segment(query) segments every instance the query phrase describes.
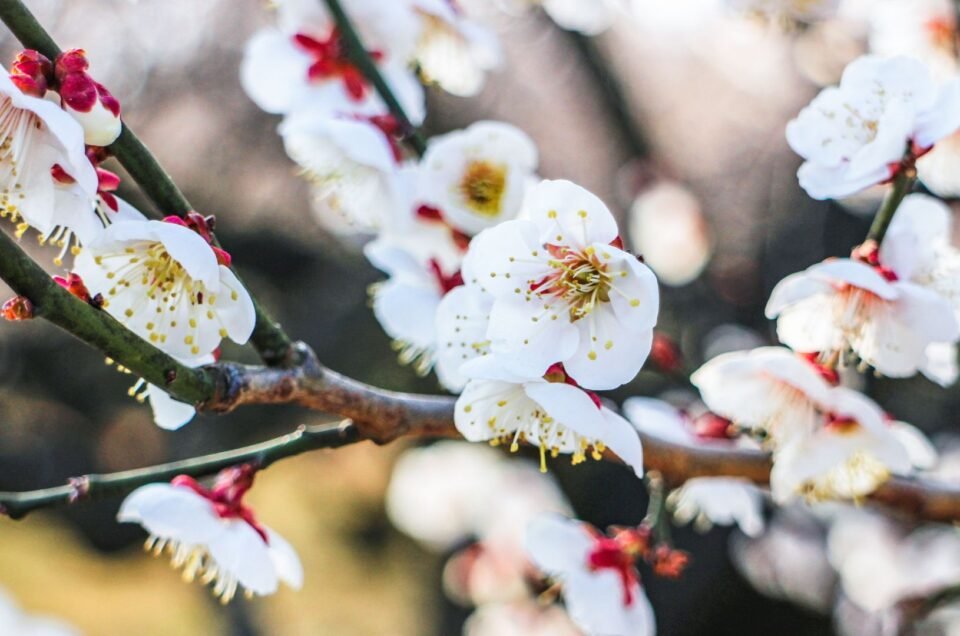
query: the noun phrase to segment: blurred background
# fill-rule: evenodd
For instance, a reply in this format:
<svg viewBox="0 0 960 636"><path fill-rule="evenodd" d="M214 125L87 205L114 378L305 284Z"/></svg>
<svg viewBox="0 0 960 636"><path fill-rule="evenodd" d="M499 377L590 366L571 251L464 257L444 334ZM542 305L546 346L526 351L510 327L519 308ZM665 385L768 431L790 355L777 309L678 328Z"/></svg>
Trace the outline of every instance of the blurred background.
<svg viewBox="0 0 960 636"><path fill-rule="evenodd" d="M436 134L488 118L511 122L526 131L540 147L542 176L570 179L597 193L615 212L664 282L660 328L680 345L689 368L720 351L774 341L762 307L776 281L829 255L845 255L865 234L877 197L872 192L846 206L810 200L796 185L797 158L782 135L786 122L865 48L866 26L854 16L808 26L730 15L711 2L696 0L635 0L635 16L594 39L562 31L537 10L514 16L484 12L505 47L505 63L476 98L462 99L431 90L427 133ZM250 288L293 335L313 345L325 365L351 376L390 389L436 393L437 383L400 366L367 305L367 286L382 277L363 258L356 241L339 239L319 225L310 210L309 188L284 153L275 118L260 111L240 90L238 67L246 37L272 19L261 0L30 0L29 5L63 48L85 47L95 76L120 98L126 118L202 213L217 215L217 232ZM118 501L104 501L0 523L0 584L26 611L60 617L87 634L453 635L472 610L450 600L441 583L446 557L465 544L429 551L391 526L384 503L393 465L409 441L381 448L368 444L286 460L260 475L250 498L261 518L295 545L305 565L305 589L221 608L205 588L180 583L178 574L140 549L143 532L114 522ZM121 470L260 441L327 418L292 408L247 408L224 417L200 417L176 435L154 427L148 409L126 396L132 381L105 364L102 357L43 322L0 324L0 491L56 485L75 474ZM736 531L717 529L706 535L678 528L676 544L692 553L692 565L680 582L645 577L662 635L832 634L836 579L822 556L823 530L801 519L775 549L749 543ZM646 509L642 486L625 468L595 464L573 470L557 461L552 471L579 517L598 525L639 523ZM871 381L870 391L888 410L932 433L954 427L960 393L917 380ZM660 394L674 389L667 380L646 371L611 398ZM784 554L804 549L806 571L791 576ZM252 350L226 346L225 357L254 363ZM10 61L17 45L0 29L3 61ZM148 206L125 181L122 196ZM45 266L53 257L23 240ZM767 594L761 594L740 574L746 568ZM732 539L741 561L736 567L727 549Z"/></svg>

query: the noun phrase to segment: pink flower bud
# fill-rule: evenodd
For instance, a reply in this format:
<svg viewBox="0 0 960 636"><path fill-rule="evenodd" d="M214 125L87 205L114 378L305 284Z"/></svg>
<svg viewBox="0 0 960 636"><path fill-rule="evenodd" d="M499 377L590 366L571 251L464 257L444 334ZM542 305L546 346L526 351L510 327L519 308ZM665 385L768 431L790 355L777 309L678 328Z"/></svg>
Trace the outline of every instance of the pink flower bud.
<svg viewBox="0 0 960 636"><path fill-rule="evenodd" d="M84 140L86 144L94 146L107 146L117 139L122 129L120 117L120 104L103 85L95 81L87 71L89 64L82 49L75 49L62 53L57 59L53 70L58 81L62 107L80 123L84 130Z"/></svg>

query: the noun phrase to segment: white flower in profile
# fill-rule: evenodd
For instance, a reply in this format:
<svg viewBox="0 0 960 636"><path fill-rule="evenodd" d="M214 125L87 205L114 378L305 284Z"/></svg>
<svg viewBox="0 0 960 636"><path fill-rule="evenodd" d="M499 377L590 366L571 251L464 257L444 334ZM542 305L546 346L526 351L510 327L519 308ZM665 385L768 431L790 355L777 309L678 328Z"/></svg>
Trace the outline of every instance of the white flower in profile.
<svg viewBox="0 0 960 636"><path fill-rule="evenodd" d="M888 180L905 166L909 168L918 156L926 152L937 142L957 130L960 125L960 79L937 87L923 62L907 57L883 58L863 55L846 67L839 87L826 88L787 126L786 135L791 148L806 160L798 172L800 184L814 199L841 198Z"/></svg>
<svg viewBox="0 0 960 636"><path fill-rule="evenodd" d="M436 351L435 370L442 385L448 390L455 393L462 391L468 380L462 371L463 366L471 360L489 353L489 343L487 332L493 298L478 287L463 285L449 291L440 302L436 311Z"/></svg>
<svg viewBox="0 0 960 636"><path fill-rule="evenodd" d="M630 208L629 235L632 247L644 257L644 262L655 272L662 283L673 286L687 285L699 276L709 261L712 252L710 235L700 202L689 190L680 184L664 181L639 194Z"/></svg>
<svg viewBox="0 0 960 636"><path fill-rule="evenodd" d="M640 584L639 576L634 564L637 557L629 544L605 537L587 524L554 515L545 515L531 522L528 528L526 541L527 551L533 563L545 574L561 582L563 598L570 618L588 634L599 636L654 636L656 628L653 610Z"/></svg>
<svg viewBox="0 0 960 636"><path fill-rule="evenodd" d="M654 274L634 256L621 249L616 222L606 206L593 194L567 181L544 181L529 192L520 219L508 221L480 233L472 240L464 267L464 282L481 286L494 297L488 333L491 349L512 372L529 377L541 376L552 363L562 362L570 376L586 389L609 390L632 380L649 354L659 307L659 294Z"/></svg>
<svg viewBox="0 0 960 636"><path fill-rule="evenodd" d="M745 535L757 537L764 530L763 509L763 497L759 490L748 480L735 478L705 478L688 479L682 487L672 492L667 499L673 510L673 518L680 523L688 523L692 520L698 529L707 530L714 524L723 525L736 524Z"/></svg>
<svg viewBox="0 0 960 636"><path fill-rule="evenodd" d="M447 293L462 285L458 259L460 252L447 232L427 233L412 236L420 241L420 246L415 250L400 240L394 240L396 234L388 231L364 247L364 253L371 263L389 276L388 280L370 286L374 314L384 330L392 339L402 364L413 364L418 374L425 375L433 368L437 346L437 314L441 301Z"/></svg>
<svg viewBox="0 0 960 636"><path fill-rule="evenodd" d="M393 123L389 116L369 119L350 117L332 117L326 114L310 111L299 111L286 116L279 129L288 155L302 168L304 177L313 185L313 196L320 207L314 209L341 216L350 225L362 232L371 232L379 229L393 217L404 200L398 166L398 149L387 134Z"/></svg>
<svg viewBox="0 0 960 636"><path fill-rule="evenodd" d="M411 11L420 19L413 58L424 80L437 84L447 92L460 96L472 96L483 88L486 73L500 66L502 62L502 53L496 35L484 27L466 18L454 3L444 0L405 0Z"/></svg>
<svg viewBox="0 0 960 636"><path fill-rule="evenodd" d="M222 472L212 489L205 488L189 477L179 476L170 484L155 483L138 488L125 499L118 513L118 522L141 524L151 534L144 547L155 555L169 554L174 568L181 569L184 581L200 580L204 585L213 583L212 593L226 604L241 590L248 596L274 594L282 582L294 589L302 587L303 573L298 556L291 546L274 531L258 523L252 510L242 502L243 495L253 482L249 467L240 467Z"/></svg>
<svg viewBox="0 0 960 636"><path fill-rule="evenodd" d="M796 351L815 353L826 359L837 352L843 359L849 351L879 373L892 377L908 377L919 371L940 384L947 385L956 379L954 344L960 337L960 328L956 316L958 297L954 276L960 266L960 261L941 233L949 228L946 212L930 199L910 196L895 218L880 250L864 253L861 260L831 259L785 278L774 288L766 308L767 318L777 318L778 338Z"/></svg>
<svg viewBox="0 0 960 636"><path fill-rule="evenodd" d="M42 91L32 94L23 92L13 76L0 66L0 180L0 215L18 223L18 234L22 234L29 226L48 236L59 227L74 227L76 223L92 216L97 190L97 176L85 153L84 132L79 123L50 100L44 99ZM74 193L82 196L60 197L61 185L66 182L75 185Z"/></svg>
<svg viewBox="0 0 960 636"><path fill-rule="evenodd" d="M79 636L80 632L70 625L57 619L50 617L28 614L18 607L9 595L0 590L0 633L7 634L11 636Z"/></svg>
<svg viewBox="0 0 960 636"><path fill-rule="evenodd" d="M262 109L273 114L284 114L303 109L328 114L352 113L372 116L386 112L386 107L362 73L351 61L345 44L335 24L321 3L304 0L284 0L279 4L278 26L259 30L247 43L240 69L241 83L248 96ZM424 94L421 86L407 66L408 52L394 44L416 39L417 22L400 3L385 3L372 0L351 0L346 8L356 24L362 40L377 63L382 75L414 124L421 124L425 114Z"/></svg>
<svg viewBox="0 0 960 636"><path fill-rule="evenodd" d="M887 480L891 474L909 474L913 468L907 449L888 425L880 408L868 398L850 389L835 387L830 390L828 403L824 406L822 424L813 432L791 438L776 451L770 478L771 491L775 502L784 503L802 497L809 501L819 501L833 499L854 499L868 495Z"/></svg>
<svg viewBox="0 0 960 636"><path fill-rule="evenodd" d="M186 222L174 216L162 221L129 221L113 224L94 242L85 247L76 258L74 272L81 277L92 294L102 294L104 309L131 330L164 351L180 359L192 359L212 353L226 336L242 345L249 339L255 324L255 311L249 294L229 268L230 256L209 244L206 238L191 227L207 232L204 218L192 213Z"/></svg>
<svg viewBox="0 0 960 636"><path fill-rule="evenodd" d="M841 3L840 0L726 0L727 5L731 10L758 16L772 20L786 18L801 22L813 22L827 19L835 15Z"/></svg>
<svg viewBox="0 0 960 636"><path fill-rule="evenodd" d="M544 376L523 378L506 371L495 355L477 357L465 365L463 370L470 379L456 403L454 419L457 430L470 442L488 441L493 445L507 444L512 452L518 451L522 442L539 447L542 471L546 472L546 457L570 454L574 465L585 462L589 452L594 459L601 459L603 451L608 448L618 455L639 477L643 475L643 454L639 437L629 422L600 403L599 398L576 385L560 365L553 365Z"/></svg>
<svg viewBox="0 0 960 636"><path fill-rule="evenodd" d="M485 121L476 123L465 129L431 139L428 149L422 160L419 175L418 198L424 203L440 210L444 221L467 235L474 235L487 228L516 217L520 211L528 184L535 175L538 163L538 152L532 140L520 129L502 122Z"/></svg>
<svg viewBox="0 0 960 636"><path fill-rule="evenodd" d="M807 435L815 430L819 422L819 411L829 399L830 384L824 377L825 371L817 365L783 347L762 347L752 350L722 354L708 361L691 376L691 382L699 389L704 402L710 410L744 427L762 430L767 434L775 448L793 437Z"/></svg>

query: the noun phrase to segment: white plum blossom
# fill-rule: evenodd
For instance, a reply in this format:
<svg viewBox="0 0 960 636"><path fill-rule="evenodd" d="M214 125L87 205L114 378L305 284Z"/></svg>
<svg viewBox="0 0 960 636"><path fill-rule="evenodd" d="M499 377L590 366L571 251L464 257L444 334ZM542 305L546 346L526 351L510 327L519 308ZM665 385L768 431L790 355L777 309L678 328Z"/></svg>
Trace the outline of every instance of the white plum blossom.
<svg viewBox="0 0 960 636"><path fill-rule="evenodd" d="M958 71L958 62L956 50L957 37L955 8L950 0L880 0L871 3L867 17L869 21L869 46L872 53L885 56L905 55L919 59L928 65L935 77L945 81Z"/></svg>
<svg viewBox="0 0 960 636"><path fill-rule="evenodd" d="M801 496L811 501L830 499L855 499L869 494L888 479L891 474L909 474L913 469L908 451L887 423L880 408L868 398L850 389L835 387L830 390L828 402L824 406L822 424L813 432L791 438L776 450L770 478L771 491L775 502L785 503Z"/></svg>
<svg viewBox="0 0 960 636"><path fill-rule="evenodd" d="M831 259L785 278L773 290L765 312L769 318L777 318L777 329L780 340L797 351L820 354L822 358L851 351L864 363L889 377L907 377L919 371L945 386L956 379L956 352L954 343L960 338L960 326L956 317L960 295L955 282L960 263L957 252L948 244L949 216L943 205L927 197L912 194L904 202L879 250L863 255L867 262L850 259Z"/></svg>
<svg viewBox="0 0 960 636"><path fill-rule="evenodd" d="M707 265L712 251L710 235L699 200L687 189L679 184L663 181L637 196L630 209L629 237L632 247L644 257L644 262L655 272L662 283L673 286L684 286L696 279Z"/></svg>
<svg viewBox="0 0 960 636"><path fill-rule="evenodd" d="M960 128L960 78L938 87L924 63L908 57L882 58L868 55L859 58L846 67L839 86L825 89L787 126L786 135L791 148L806 160L798 172L800 185L815 199L842 198L888 180L939 141Z"/></svg>
<svg viewBox="0 0 960 636"><path fill-rule="evenodd" d="M447 0L406 0L397 4L407 4L412 12L419 17L419 29L416 36L413 60L417 65L422 76L426 81L435 83L451 94L462 96L473 96L482 89L486 73L500 66L502 62L502 54L499 43L494 33L465 17L454 2Z"/></svg>
<svg viewBox="0 0 960 636"><path fill-rule="evenodd" d="M386 107L358 68L351 62L341 35L322 3L305 0L285 0L279 4L278 26L259 30L247 43L240 71L242 85L247 94L262 109L273 114L285 114L302 109L329 114L349 113L376 116L386 112ZM365 45L378 63L382 75L414 124L421 124L425 114L423 89L407 66L408 52L397 42L414 41L417 23L401 3L386 3L369 0L353 0L346 9L356 22Z"/></svg>
<svg viewBox="0 0 960 636"><path fill-rule="evenodd" d="M652 608L641 586L634 562L636 555L615 539L607 539L587 524L554 515L545 515L531 522L528 528L526 541L527 551L532 561L542 572L561 583L563 598L569 615L578 626L591 636L653 636L657 630Z"/></svg>
<svg viewBox="0 0 960 636"><path fill-rule="evenodd" d="M22 234L29 226L48 236L60 228L79 228L93 216L97 187L97 176L85 153L83 129L72 117L51 101L22 91L4 68L0 68L0 215L19 223L18 233ZM70 196L64 196L67 185L72 186ZM85 233L84 239L93 238Z"/></svg>
<svg viewBox="0 0 960 636"><path fill-rule="evenodd" d="M459 286L448 292L439 303L436 312L436 339L435 370L442 385L451 392L461 392L469 379L462 373L462 368L469 360L489 354L489 342L487 334L493 298L482 290L475 286Z"/></svg>
<svg viewBox="0 0 960 636"><path fill-rule="evenodd" d="M506 444L515 453L523 441L540 448L541 470L546 472L546 455L570 454L574 465L585 461L588 453L598 460L607 447L618 455L639 477L643 475L642 448L638 435L628 421L599 403L599 398L570 383L571 378L557 364L544 376L525 378L511 374L495 356L489 355L474 359L463 367L470 379L456 403L454 419L457 430L470 442L488 441L495 445Z"/></svg>
<svg viewBox="0 0 960 636"><path fill-rule="evenodd" d="M758 536L764 530L763 511L763 497L759 490L749 481L736 478L704 478L688 479L682 487L669 495L668 502L673 507L673 517L677 522L686 523L693 521L698 529L707 530L714 524L725 525L736 524L744 534L753 537Z"/></svg>
<svg viewBox="0 0 960 636"><path fill-rule="evenodd" d="M303 169L303 174L312 185L317 213L337 214L359 231L377 231L398 214L397 209L404 203L403 184L398 165L399 155L387 134L376 123L389 124L388 117L368 119L342 116L334 117L313 111L299 111L287 116L279 128L287 153Z"/></svg>
<svg viewBox="0 0 960 636"><path fill-rule="evenodd" d="M229 255L211 246L203 236L175 216L162 221L128 221L114 224L107 228L96 241L86 246L76 258L74 272L82 278L92 295L102 294L104 309L131 330L167 353L183 360L211 354L227 336L239 344L247 343L256 321L253 303L247 291L229 268Z"/></svg>
<svg viewBox="0 0 960 636"><path fill-rule="evenodd" d="M464 265L463 279L468 285L479 285L494 297L488 332L490 348L510 371L528 377L541 376L551 364L562 362L569 374L583 387L596 390L611 389L630 381L638 372L650 351L659 305L659 295L654 274L634 256L621 249L616 222L606 206L593 194L567 181L544 181L529 192L520 218L486 229L472 240Z"/></svg>
<svg viewBox="0 0 960 636"><path fill-rule="evenodd" d="M818 428L819 412L829 400L830 385L823 376L824 371L813 363L782 347L762 347L749 351L733 352L719 355L706 363L691 376L691 382L698 388L705 403L710 410L742 426L765 431L775 448L793 437L806 435Z"/></svg>
<svg viewBox="0 0 960 636"><path fill-rule="evenodd" d="M140 524L151 534L144 547L158 557L165 552L170 556L174 568L182 569L184 581L198 580L205 585L213 583L212 592L224 603L228 603L240 590L249 596L275 594L281 581L292 588L299 589L303 581L302 567L295 551L280 535L257 522L252 511L239 500L247 486L220 485L225 480L222 474L213 489L205 488L189 478L176 478L172 484L150 484L137 489L126 498L117 514L120 522Z"/></svg>
<svg viewBox="0 0 960 636"><path fill-rule="evenodd" d="M439 210L444 221L464 234L473 235L518 215L530 180L534 178L538 163L538 152L532 140L522 131L508 124L482 120L463 130L432 138L421 163L418 197L424 203Z"/></svg>

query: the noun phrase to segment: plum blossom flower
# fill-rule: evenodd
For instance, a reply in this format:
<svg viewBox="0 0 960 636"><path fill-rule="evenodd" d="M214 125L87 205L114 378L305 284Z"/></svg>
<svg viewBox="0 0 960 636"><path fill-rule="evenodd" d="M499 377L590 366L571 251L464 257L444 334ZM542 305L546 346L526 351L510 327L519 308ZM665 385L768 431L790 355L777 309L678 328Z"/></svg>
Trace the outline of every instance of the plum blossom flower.
<svg viewBox="0 0 960 636"><path fill-rule="evenodd" d="M839 87L826 88L787 126L786 135L791 148L806 160L798 172L800 185L815 199L841 198L891 179L900 169L911 167L916 158L960 127L960 79L937 87L924 63L908 57L881 58L863 55L845 68Z"/></svg>
<svg viewBox="0 0 960 636"><path fill-rule="evenodd" d="M75 118L83 127L85 144L95 146L106 146L112 143L119 137L122 127L119 102L104 86L93 79L88 72L89 64L84 49L73 49L62 53L57 57L54 68L54 74L58 83L58 89L63 109Z"/></svg>
<svg viewBox="0 0 960 636"><path fill-rule="evenodd" d="M904 55L916 58L926 63L937 78L946 79L958 71L958 63L956 51L957 37L955 8L950 0L888 0L871 3L868 15L869 25L869 49L876 54L886 56Z"/></svg>
<svg viewBox="0 0 960 636"><path fill-rule="evenodd" d="M823 408L822 423L812 432L789 439L775 453L770 479L771 492L776 502L784 503L801 496L811 501L830 499L853 499L867 495L888 479L891 474L909 474L913 468L907 450L884 420L884 414L874 402L854 391L841 387L830 389L828 400Z"/></svg>
<svg viewBox="0 0 960 636"><path fill-rule="evenodd" d="M527 551L534 564L547 575L559 581L568 613L573 621L588 634L600 636L654 636L656 629L653 610L640 584L639 575L634 564L638 554L632 540L606 537L587 524L553 515L545 515L531 522L527 531Z"/></svg>
<svg viewBox="0 0 960 636"><path fill-rule="evenodd" d="M468 381L462 370L464 365L472 359L489 354L489 342L487 334L493 298L482 290L474 286L459 286L447 293L440 302L436 311L436 341L435 370L442 385L451 392L461 392Z"/></svg>
<svg viewBox="0 0 960 636"><path fill-rule="evenodd" d="M779 339L798 352L819 352L822 358L851 351L865 364L890 377L907 377L919 371L944 386L956 380L955 342L960 338L960 326L957 319L958 297L955 280L960 263L957 252L946 241L949 225L948 212L932 199L912 195L904 202L879 250L862 249L857 252L865 261L849 259L831 259L785 278L773 290L765 312L769 318L776 318Z"/></svg>
<svg viewBox="0 0 960 636"><path fill-rule="evenodd" d="M261 109L273 114L285 114L302 109L329 114L351 113L372 116L385 114L387 109L372 87L351 60L342 37L331 17L321 3L304 0L285 0L279 4L278 26L259 30L247 43L241 67L241 82L248 95ZM346 8L356 23L363 41L378 64L382 75L414 124L422 123L425 113L423 90L413 73L407 68L408 51L397 43L416 41L417 21L401 3L385 3L374 0L352 0Z"/></svg>
<svg viewBox="0 0 960 636"><path fill-rule="evenodd" d="M388 133L395 132L396 122L389 116L366 118L340 116L334 117L311 111L299 111L287 116L279 128L287 153L303 170L303 174L313 186L317 213L340 215L350 225L366 232L378 230L397 214L397 208L404 202L403 185L398 166L399 150Z"/></svg>
<svg viewBox="0 0 960 636"><path fill-rule="evenodd" d="M255 325L254 307L249 294L229 268L230 256L209 244L207 239L195 230L206 231L205 219L192 213L185 222L174 216L162 221L130 221L113 224L105 230L98 240L84 248L76 258L74 272L82 277L92 294L103 294L103 308L134 332L169 354L182 359L191 359L211 353L226 336L240 344L246 343Z"/></svg>
<svg viewBox="0 0 960 636"><path fill-rule="evenodd" d="M511 451L516 453L522 441L540 447L541 470L546 472L546 455L570 454L574 465L586 461L588 451L598 460L607 447L618 455L639 476L643 475L642 447L638 436L629 422L601 404L599 398L577 386L561 365L554 365L542 376L524 378L506 371L503 364L492 355L475 358L463 367L466 374L470 379L456 403L454 419L457 430L469 441L489 441L492 445L508 444Z"/></svg>
<svg viewBox="0 0 960 636"><path fill-rule="evenodd" d="M819 424L819 412L829 400L830 383L824 377L825 371L812 362L781 347L762 347L749 351L733 352L719 355L706 363L691 376L691 382L698 388L705 403L710 410L744 427L761 430L767 434L775 447L792 438L813 432Z"/></svg>
<svg viewBox="0 0 960 636"><path fill-rule="evenodd" d="M241 500L252 485L254 471L248 465L222 471L212 488L206 488L188 476L177 477L169 484L150 484L137 489L126 498L118 513L118 521L126 523L140 523L150 534L144 547L156 556L167 552L174 567L182 570L184 580L190 582L197 579L205 585L213 583L212 593L226 604L241 590L249 597L255 595L264 596L276 592L281 581L295 589L302 587L303 573L298 556L291 546L274 531L258 522L252 510Z"/></svg>
<svg viewBox="0 0 960 636"><path fill-rule="evenodd" d="M97 190L97 176L85 153L83 129L73 118L51 101L43 98L46 84L17 72L19 64L15 64L12 76L0 67L0 182L0 215L19 223L18 231L21 235L29 226L48 236L59 227L77 227L91 217ZM71 196L62 196L61 185L66 182L75 186ZM30 92L22 92L21 85Z"/></svg>
<svg viewBox="0 0 960 636"><path fill-rule="evenodd" d="M529 192L520 218L484 230L473 239L463 267L466 284L479 285L494 297L488 332L490 348L510 371L528 377L540 377L552 363L562 362L569 374L583 387L594 390L612 389L629 381L636 375L649 353L659 306L659 295L654 274L634 256L622 250L614 218L604 204L591 193L567 181L544 181Z"/></svg>
<svg viewBox="0 0 960 636"><path fill-rule="evenodd" d="M764 525L762 510L764 497L750 481L736 478L720 478L694 478L686 481L683 486L669 495L668 502L673 509L673 518L680 523L694 522L699 529L709 529L713 524L726 525L736 524L744 534L753 537L757 536L763 531Z"/></svg>
<svg viewBox="0 0 960 636"><path fill-rule="evenodd" d="M485 121L476 123L465 129L431 139L429 147L421 163L418 194L422 202L439 210L444 220L460 232L470 235L516 217L520 210L529 181L534 177L538 162L537 147L524 132L510 125L499 122Z"/></svg>
<svg viewBox="0 0 960 636"><path fill-rule="evenodd" d="M421 18L413 56L421 74L426 81L435 83L451 94L462 96L472 96L481 90L487 72L496 68L502 63L502 53L495 34L465 17L454 2L447 0L405 0L413 14Z"/></svg>

